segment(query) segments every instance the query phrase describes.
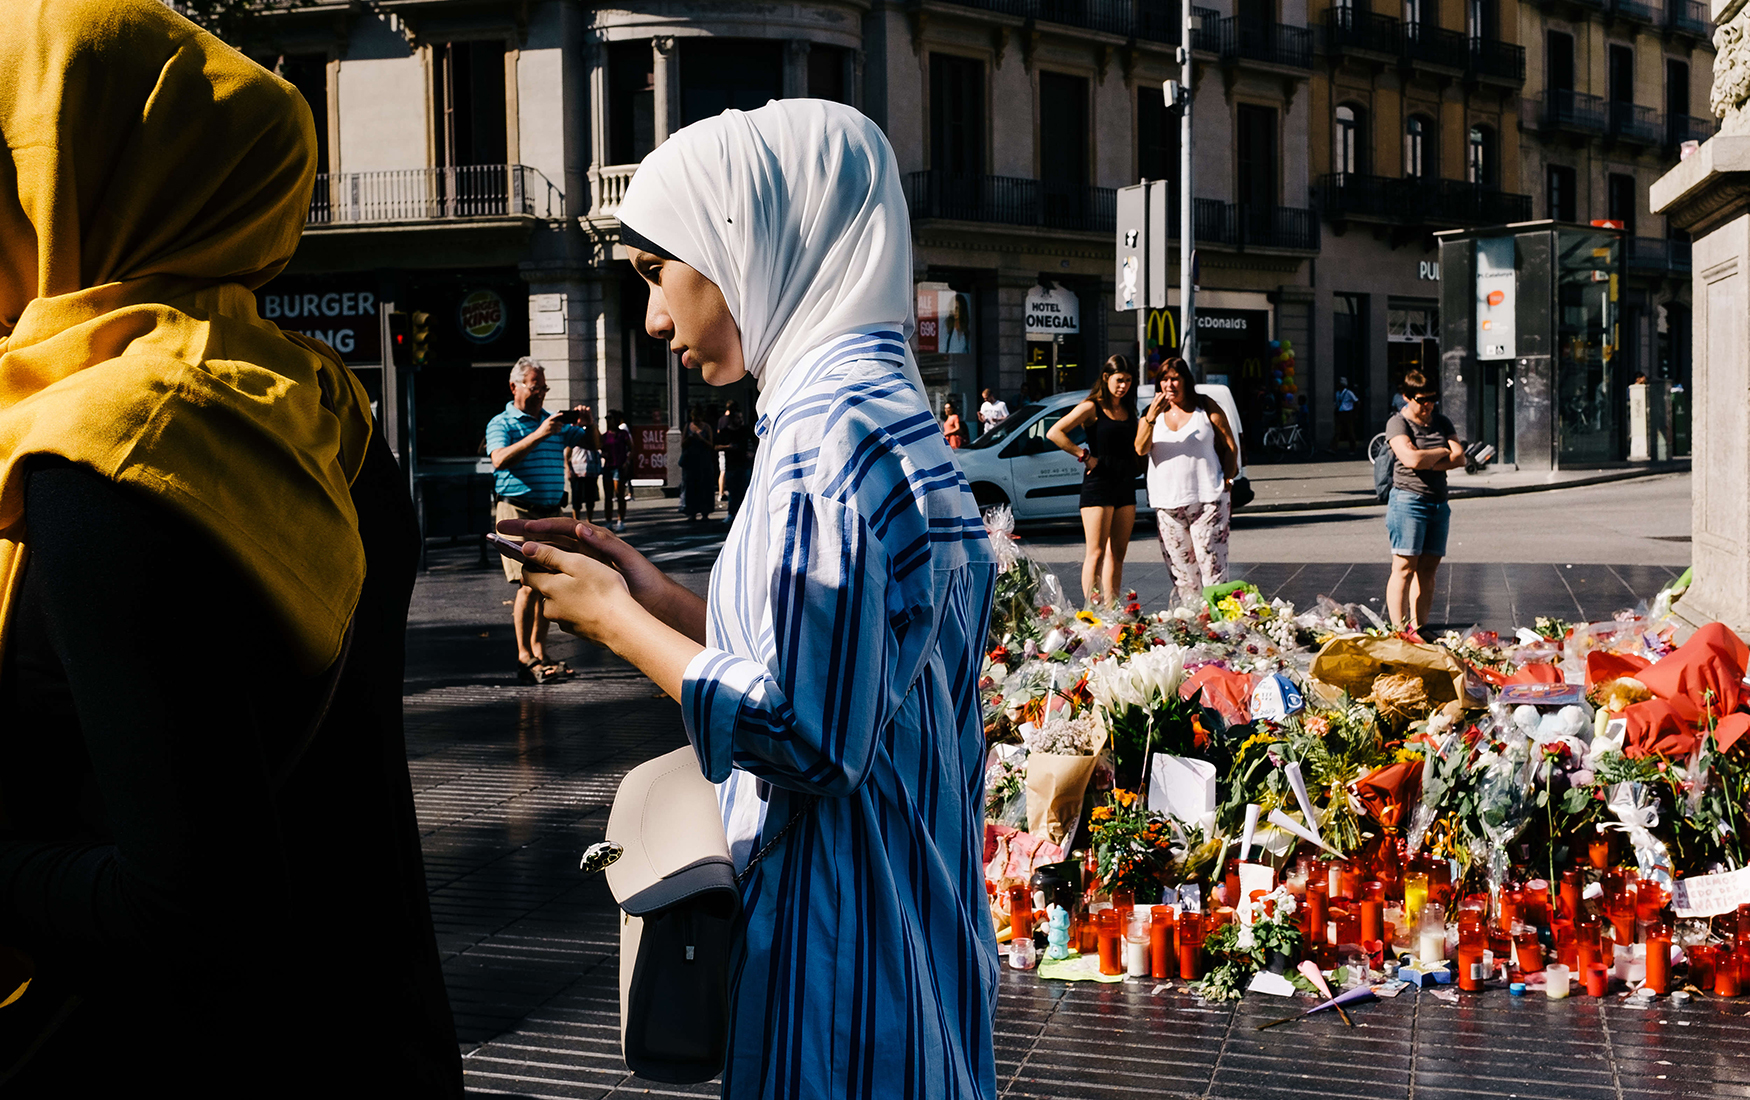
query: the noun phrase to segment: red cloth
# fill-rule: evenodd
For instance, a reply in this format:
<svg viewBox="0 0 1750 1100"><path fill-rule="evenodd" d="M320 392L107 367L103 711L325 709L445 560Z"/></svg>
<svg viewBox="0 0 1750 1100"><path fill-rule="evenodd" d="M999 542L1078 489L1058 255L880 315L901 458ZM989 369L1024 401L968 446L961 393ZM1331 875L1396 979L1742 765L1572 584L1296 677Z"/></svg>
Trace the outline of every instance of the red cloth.
<svg viewBox="0 0 1750 1100"><path fill-rule="evenodd" d="M1637 655L1616 653L1602 650L1592 650L1586 654L1586 687L1590 689L1604 682L1624 677L1640 678L1640 674L1651 665L1646 658Z"/></svg>
<svg viewBox="0 0 1750 1100"><path fill-rule="evenodd" d="M1704 692L1711 689L1715 694L1710 708L1715 716L1722 716L1737 710L1744 700L1742 682L1750 656L1750 648L1721 623L1710 623L1696 631L1682 646L1636 676L1658 698L1669 701L1685 700L1698 714L1704 710Z"/></svg>
<svg viewBox="0 0 1750 1100"><path fill-rule="evenodd" d="M1677 760L1686 759L1696 746L1698 738L1693 722L1680 708L1663 699L1653 699L1630 705L1621 714L1627 721L1623 754L1630 758L1660 755Z"/></svg>
<svg viewBox="0 0 1750 1100"><path fill-rule="evenodd" d="M1717 723L1714 733L1720 752L1728 751L1741 737L1750 732L1750 714L1736 712L1726 716Z"/></svg>
<svg viewBox="0 0 1750 1100"><path fill-rule="evenodd" d="M1357 797L1369 815L1386 828L1395 828L1400 826L1410 807L1420 801L1424 761L1419 759L1396 763L1382 767L1356 782L1355 789Z"/></svg>
<svg viewBox="0 0 1750 1100"><path fill-rule="evenodd" d="M1214 663L1196 668L1181 685L1181 698L1191 699L1202 689L1202 704L1217 711L1230 726L1250 721L1249 704L1253 681L1249 674L1236 672Z"/></svg>
<svg viewBox="0 0 1750 1100"><path fill-rule="evenodd" d="M1536 662L1523 665L1505 680L1505 684L1535 684L1540 683L1555 684L1564 682L1562 675L1554 664L1542 662Z"/></svg>

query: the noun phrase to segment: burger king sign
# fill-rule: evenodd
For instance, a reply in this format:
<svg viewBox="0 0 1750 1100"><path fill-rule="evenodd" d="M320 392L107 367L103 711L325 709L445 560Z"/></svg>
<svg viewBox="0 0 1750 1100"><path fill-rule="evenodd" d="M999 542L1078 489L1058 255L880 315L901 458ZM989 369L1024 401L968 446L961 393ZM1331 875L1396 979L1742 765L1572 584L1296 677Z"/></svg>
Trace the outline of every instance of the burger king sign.
<svg viewBox="0 0 1750 1100"><path fill-rule="evenodd" d="M466 294L461 300L458 310L458 324L463 335L470 341L477 344L485 344L496 340L504 331L506 324L506 306L501 296L491 289L479 289Z"/></svg>

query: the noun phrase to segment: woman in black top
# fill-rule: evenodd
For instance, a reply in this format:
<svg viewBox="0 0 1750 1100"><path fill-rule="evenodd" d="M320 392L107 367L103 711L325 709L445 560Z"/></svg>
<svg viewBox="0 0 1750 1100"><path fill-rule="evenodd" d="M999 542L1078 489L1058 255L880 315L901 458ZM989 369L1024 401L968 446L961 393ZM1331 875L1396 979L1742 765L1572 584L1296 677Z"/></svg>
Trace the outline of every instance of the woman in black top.
<svg viewBox="0 0 1750 1100"><path fill-rule="evenodd" d="M1136 413L1132 396L1136 376L1126 358L1115 354L1105 362L1099 379L1086 398L1048 430L1048 438L1061 449L1078 457L1086 466L1080 499L1086 546L1082 572L1083 597L1090 602L1114 600L1121 589L1123 564L1133 529L1135 513L1135 484L1139 463L1135 453ZM1075 444L1070 433L1085 429L1087 445Z"/></svg>

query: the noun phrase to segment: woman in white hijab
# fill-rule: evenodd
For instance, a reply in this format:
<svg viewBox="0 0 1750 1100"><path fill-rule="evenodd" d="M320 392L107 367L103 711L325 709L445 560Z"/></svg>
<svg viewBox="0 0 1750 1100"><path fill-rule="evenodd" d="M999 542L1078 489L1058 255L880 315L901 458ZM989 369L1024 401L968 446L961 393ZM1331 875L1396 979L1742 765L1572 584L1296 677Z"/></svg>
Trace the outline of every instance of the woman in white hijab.
<svg viewBox="0 0 1750 1100"><path fill-rule="evenodd" d="M732 1097L995 1096L991 1028L998 969L982 871L983 733L976 687L996 571L977 508L926 403L909 347L912 266L908 216L893 153L877 126L848 106L792 99L685 127L643 162L619 210L632 263L651 288L646 327L718 386L750 373L759 381L759 449L748 494L701 602L604 529L549 520L504 529L534 539L524 550L557 574L528 576L557 622L616 651L676 698L704 774L717 782L738 868L764 843L780 838L748 879L732 990L733 1030L723 1092Z"/></svg>

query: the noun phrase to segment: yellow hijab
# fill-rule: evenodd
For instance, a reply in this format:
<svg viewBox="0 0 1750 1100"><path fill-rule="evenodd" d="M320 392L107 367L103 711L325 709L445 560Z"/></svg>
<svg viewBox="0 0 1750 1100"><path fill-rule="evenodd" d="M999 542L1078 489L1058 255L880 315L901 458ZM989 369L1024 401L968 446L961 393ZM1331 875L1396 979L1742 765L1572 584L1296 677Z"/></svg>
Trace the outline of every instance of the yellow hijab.
<svg viewBox="0 0 1750 1100"><path fill-rule="evenodd" d="M0 160L0 453L0 647L27 555L21 459L56 454L151 496L210 535L215 548L252 579L293 640L305 673L320 671L334 660L363 583L364 555L349 489L362 464L370 429L368 399L356 379L327 347L286 333L258 317L252 292L284 268L299 240L313 186L315 138L310 112L296 90L154 0L31 0L10 4L0 31L0 130L9 154ZM93 539L125 554L126 531L98 530Z"/></svg>

